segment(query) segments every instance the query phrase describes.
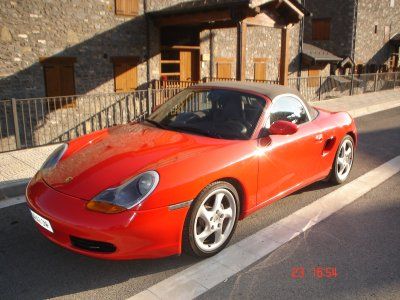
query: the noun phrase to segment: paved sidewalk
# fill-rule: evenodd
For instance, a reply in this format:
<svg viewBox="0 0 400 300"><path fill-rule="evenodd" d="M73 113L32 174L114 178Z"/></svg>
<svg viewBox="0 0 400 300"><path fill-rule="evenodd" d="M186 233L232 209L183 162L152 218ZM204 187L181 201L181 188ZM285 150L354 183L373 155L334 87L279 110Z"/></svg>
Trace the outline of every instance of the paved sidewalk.
<svg viewBox="0 0 400 300"><path fill-rule="evenodd" d="M29 180L41 166L47 157L58 145L51 145L30 149L15 151L4 153L0 153L0 200L9 197L19 195L26 185ZM400 89L350 96L349 96L312 103L312 105L333 111L348 111L353 117L357 117L389 109L400 106Z"/></svg>
<svg viewBox="0 0 400 300"><path fill-rule="evenodd" d="M348 111L354 118L389 109L400 106L400 88L395 90L390 90L372 93L369 93L351 96L346 96L338 98L316 102L311 102L311 104L315 106L333 111Z"/></svg>
<svg viewBox="0 0 400 300"><path fill-rule="evenodd" d="M45 160L58 145L49 145L51 146L46 146L4 153L0 153L0 200L9 197L20 195L29 180L37 171L41 166Z"/></svg>

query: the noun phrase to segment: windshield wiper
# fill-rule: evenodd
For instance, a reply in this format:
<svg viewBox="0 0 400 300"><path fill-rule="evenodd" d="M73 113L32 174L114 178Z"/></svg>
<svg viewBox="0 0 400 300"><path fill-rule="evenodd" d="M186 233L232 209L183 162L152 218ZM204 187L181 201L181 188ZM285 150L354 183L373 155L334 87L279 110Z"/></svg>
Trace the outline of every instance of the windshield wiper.
<svg viewBox="0 0 400 300"><path fill-rule="evenodd" d="M168 126L165 125L150 119L145 119L145 121L159 128L164 129L168 129Z"/></svg>
<svg viewBox="0 0 400 300"><path fill-rule="evenodd" d="M206 136L214 138L222 138L222 136L215 132L213 132L209 130L205 130L194 127L186 126L171 126L170 129L173 129L178 131L182 131L190 133L195 133Z"/></svg>

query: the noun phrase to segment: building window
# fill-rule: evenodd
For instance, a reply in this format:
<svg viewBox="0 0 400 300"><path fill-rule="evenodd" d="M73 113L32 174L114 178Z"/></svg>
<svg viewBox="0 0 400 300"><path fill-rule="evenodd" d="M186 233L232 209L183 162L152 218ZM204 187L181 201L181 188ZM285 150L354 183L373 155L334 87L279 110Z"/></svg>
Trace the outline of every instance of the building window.
<svg viewBox="0 0 400 300"><path fill-rule="evenodd" d="M40 61L43 66L46 95L47 97L64 96L75 95L74 63L76 62L76 58L72 57L52 57L48 58L40 58Z"/></svg>
<svg viewBox="0 0 400 300"><path fill-rule="evenodd" d="M267 58L254 58L254 80L259 81L265 81L267 78Z"/></svg>
<svg viewBox="0 0 400 300"><path fill-rule="evenodd" d="M312 22L312 39L315 40L329 40L330 38L331 23L331 19L313 19Z"/></svg>
<svg viewBox="0 0 400 300"><path fill-rule="evenodd" d="M217 78L222 79L232 79L232 65L234 61L234 59L232 58L224 58L220 57L216 59Z"/></svg>
<svg viewBox="0 0 400 300"><path fill-rule="evenodd" d="M138 3L139 3L138 0L115 0L115 13L116 15L129 16L134 16L138 15L139 8Z"/></svg>
<svg viewBox="0 0 400 300"><path fill-rule="evenodd" d="M395 0L390 0L390 7L394 7L395 5Z"/></svg>
<svg viewBox="0 0 400 300"><path fill-rule="evenodd" d="M111 59L114 65L114 80L115 92L127 92L135 90L137 87L137 73L138 57L112 57Z"/></svg>

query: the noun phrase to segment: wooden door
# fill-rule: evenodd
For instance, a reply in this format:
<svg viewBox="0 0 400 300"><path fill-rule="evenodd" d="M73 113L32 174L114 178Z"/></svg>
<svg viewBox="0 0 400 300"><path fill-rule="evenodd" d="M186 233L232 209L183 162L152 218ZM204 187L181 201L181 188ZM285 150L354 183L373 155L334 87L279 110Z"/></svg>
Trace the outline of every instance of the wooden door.
<svg viewBox="0 0 400 300"><path fill-rule="evenodd" d="M199 71L199 51L197 50L180 50L180 81L198 81L200 76Z"/></svg>
<svg viewBox="0 0 400 300"><path fill-rule="evenodd" d="M319 86L320 78L320 69L317 67L310 67L308 72L308 76L313 78L308 78L308 87L317 87Z"/></svg>

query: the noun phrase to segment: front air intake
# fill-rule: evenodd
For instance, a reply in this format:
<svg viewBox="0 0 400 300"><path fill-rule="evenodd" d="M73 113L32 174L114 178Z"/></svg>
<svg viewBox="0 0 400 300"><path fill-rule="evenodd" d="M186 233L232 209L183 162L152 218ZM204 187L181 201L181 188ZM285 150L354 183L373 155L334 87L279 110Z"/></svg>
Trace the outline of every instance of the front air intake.
<svg viewBox="0 0 400 300"><path fill-rule="evenodd" d="M94 252L107 253L111 253L116 251L116 247L113 244L105 242L90 240L80 238L72 236L70 236L70 239L73 246L77 248L85 250Z"/></svg>

